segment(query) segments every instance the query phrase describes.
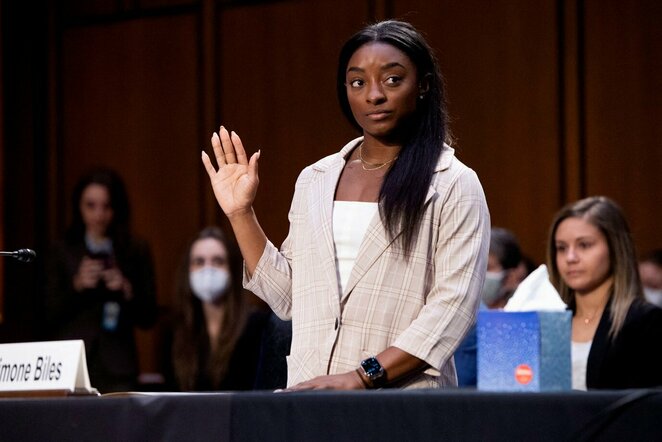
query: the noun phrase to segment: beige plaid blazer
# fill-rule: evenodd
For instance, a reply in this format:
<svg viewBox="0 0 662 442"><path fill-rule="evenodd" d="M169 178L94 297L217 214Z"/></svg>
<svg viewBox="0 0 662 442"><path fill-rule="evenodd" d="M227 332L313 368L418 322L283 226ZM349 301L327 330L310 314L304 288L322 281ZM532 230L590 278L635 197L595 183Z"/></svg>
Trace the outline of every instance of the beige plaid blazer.
<svg viewBox="0 0 662 442"><path fill-rule="evenodd" d="M476 174L457 159L452 148L446 146L441 156L428 192L426 209L412 257L405 262L399 241L390 241L377 213L368 227L345 290L340 292L336 267L332 220L332 212L335 190L346 158L363 138L359 138L349 143L338 153L331 155L304 169L298 178L289 215L290 232L279 250L269 241L251 279L244 273L244 286L267 302L279 317L292 320L293 336L288 365L288 386L320 375L341 373L356 369L362 359L379 353L392 345L427 362L431 368L401 386L425 388L458 384L452 354L474 322L486 269L489 244L490 218L484 194Z"/></svg>

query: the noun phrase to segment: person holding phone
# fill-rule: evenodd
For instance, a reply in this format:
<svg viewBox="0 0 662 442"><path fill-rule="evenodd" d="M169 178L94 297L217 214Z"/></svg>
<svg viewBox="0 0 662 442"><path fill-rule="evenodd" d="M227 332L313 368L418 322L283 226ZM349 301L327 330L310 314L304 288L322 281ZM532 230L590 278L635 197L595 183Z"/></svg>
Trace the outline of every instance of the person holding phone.
<svg viewBox="0 0 662 442"><path fill-rule="evenodd" d="M129 226L129 203L124 184L116 172L106 169L97 169L82 177L75 187L72 200L72 222L63 240L54 245L47 263L47 286L45 296L45 313L47 321L47 339L84 339L91 384L102 393L135 389L139 372L134 335L134 325L146 328L154 324L157 313L153 264L148 243L132 235Z"/></svg>

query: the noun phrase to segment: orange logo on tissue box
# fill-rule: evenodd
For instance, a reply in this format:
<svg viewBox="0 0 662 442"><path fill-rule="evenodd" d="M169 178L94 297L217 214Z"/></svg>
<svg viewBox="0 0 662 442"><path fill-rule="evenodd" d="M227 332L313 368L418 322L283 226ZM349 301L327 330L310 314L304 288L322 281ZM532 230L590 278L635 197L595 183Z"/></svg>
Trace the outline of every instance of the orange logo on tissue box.
<svg viewBox="0 0 662 442"><path fill-rule="evenodd" d="M529 365L525 364L519 364L515 369L515 378L518 383L525 385L531 382L533 378L533 371Z"/></svg>

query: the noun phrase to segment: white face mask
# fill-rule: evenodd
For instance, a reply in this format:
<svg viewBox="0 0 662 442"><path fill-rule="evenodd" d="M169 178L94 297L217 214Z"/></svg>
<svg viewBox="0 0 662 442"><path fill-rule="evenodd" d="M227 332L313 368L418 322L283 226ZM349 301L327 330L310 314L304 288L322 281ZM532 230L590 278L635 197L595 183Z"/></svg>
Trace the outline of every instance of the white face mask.
<svg viewBox="0 0 662 442"><path fill-rule="evenodd" d="M499 299L502 293L502 282L505 275L505 271L495 272L487 271L482 292L482 297L483 303L489 306Z"/></svg>
<svg viewBox="0 0 662 442"><path fill-rule="evenodd" d="M643 287L644 295L647 301L656 305L662 307L662 289L657 289L649 288Z"/></svg>
<svg viewBox="0 0 662 442"><path fill-rule="evenodd" d="M229 283L229 274L227 270L209 266L207 266L189 273L189 280L192 292L203 302L213 302L217 300L221 297L226 294Z"/></svg>

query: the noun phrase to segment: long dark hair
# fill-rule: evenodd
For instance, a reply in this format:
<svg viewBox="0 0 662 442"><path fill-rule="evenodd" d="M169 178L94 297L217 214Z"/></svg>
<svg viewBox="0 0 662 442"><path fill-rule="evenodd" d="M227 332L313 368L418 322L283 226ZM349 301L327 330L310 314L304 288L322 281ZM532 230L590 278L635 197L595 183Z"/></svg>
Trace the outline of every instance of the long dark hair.
<svg viewBox="0 0 662 442"><path fill-rule="evenodd" d="M229 241L221 229L214 226L204 228L194 239L189 242L186 253L183 257L177 275L175 306L175 326L172 353L174 372L179 388L183 391L194 391L197 374L200 369L207 372L213 388L217 389L225 376L238 339L244 329L247 313L247 305L242 294L242 259L234 242ZM190 254L195 241L211 238L220 242L226 248L231 281L230 292L223 298L224 308L222 324L217 346L209 351L210 342L203 310L202 303L192 292L189 281ZM199 367L201 351L209 354L208 367Z"/></svg>
<svg viewBox="0 0 662 442"><path fill-rule="evenodd" d="M392 238L397 234L399 228L403 228L402 245L406 255L410 251L418 231L423 214L426 195L445 141L450 141L450 137L443 79L434 52L419 32L409 23L392 20L388 20L371 25L358 32L345 43L340 52L337 75L337 94L343 113L353 126L361 130L352 113L347 96L346 87L346 71L350 58L359 48L368 43L377 42L386 43L404 52L417 68L419 82L425 79L430 87L418 101L415 115L410 120L410 126L406 131L409 136L398 155L398 159L384 178L379 197L380 215L385 226Z"/></svg>
<svg viewBox="0 0 662 442"><path fill-rule="evenodd" d="M566 205L555 216L549 232L547 250L547 262L550 281L557 290L563 301L574 311L576 307L575 293L565 282L560 274L557 263L556 232L561 222L569 218L578 218L586 221L599 229L606 239L609 249L610 271L613 278L613 282L610 292L612 325L609 333L610 337L616 337L623 325L630 306L633 302L643 300L643 292L638 272L635 248L627 221L620 207L612 200L603 196L592 196Z"/></svg>
<svg viewBox="0 0 662 442"><path fill-rule="evenodd" d="M105 235L112 239L115 247L125 245L130 235L130 206L127 192L123 181L117 172L106 168L96 168L83 175L75 186L72 195L72 221L66 233L67 240L77 242L83 239L86 231L86 227L83 221L80 206L82 195L86 188L93 184L101 185L107 189L110 201L110 205L113 211L113 216Z"/></svg>

